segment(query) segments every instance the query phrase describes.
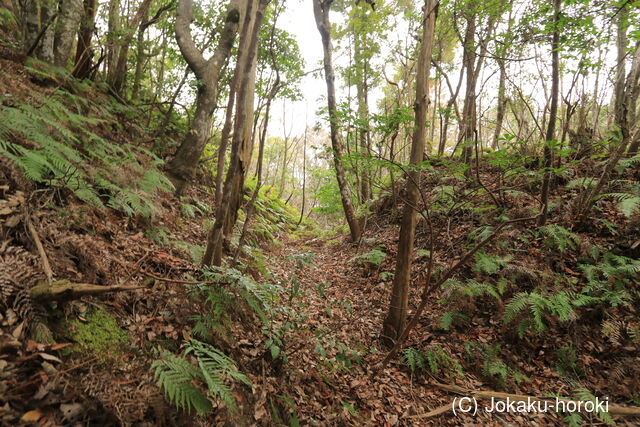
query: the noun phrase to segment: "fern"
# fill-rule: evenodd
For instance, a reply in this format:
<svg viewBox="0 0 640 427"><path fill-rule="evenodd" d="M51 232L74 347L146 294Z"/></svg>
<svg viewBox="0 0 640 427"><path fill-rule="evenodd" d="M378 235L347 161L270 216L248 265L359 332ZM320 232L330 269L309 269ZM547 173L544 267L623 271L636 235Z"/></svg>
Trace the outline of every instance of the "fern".
<svg viewBox="0 0 640 427"><path fill-rule="evenodd" d="M412 373L419 371L424 370L425 366L425 360L422 354L416 349L412 347L408 347L403 350L403 354L405 363Z"/></svg>
<svg viewBox="0 0 640 427"><path fill-rule="evenodd" d="M571 189L587 189L592 187L596 184L598 179L593 177L582 177L580 178L576 178L570 181L566 184L566 188Z"/></svg>
<svg viewBox="0 0 640 427"><path fill-rule="evenodd" d="M475 256L476 262L473 268L473 271L490 275L494 274L507 265L512 258L512 256L508 255L503 256L487 254L481 251L479 251Z"/></svg>
<svg viewBox="0 0 640 427"><path fill-rule="evenodd" d="M552 249L557 249L560 253L564 253L568 248L572 249L576 249L576 244L580 241L579 236L563 227L558 225L547 225L539 228L539 229L546 237L544 242L546 247Z"/></svg>
<svg viewBox="0 0 640 427"><path fill-rule="evenodd" d="M150 197L157 191L169 191L174 188L171 183L160 171L162 161L145 149L106 140L91 130L106 123L117 123L114 115L97 102L58 89L52 95L31 101L40 105L19 104L11 108L0 108L0 152L14 162L24 173L27 178L39 184L53 187L66 188L74 193L76 197L100 209L107 206L130 215L150 216L156 211Z"/></svg>
<svg viewBox="0 0 640 427"><path fill-rule="evenodd" d="M510 323L520 317L524 317L518 328L518 334L522 337L532 325L535 333L540 333L547 329L547 325L545 321L547 317L554 317L564 322L573 321L579 317L574 308L595 304L599 299L566 291L562 291L555 294L543 295L536 292L523 292L516 294L506 306L503 318L504 323Z"/></svg>
<svg viewBox="0 0 640 427"><path fill-rule="evenodd" d="M174 355L167 351L163 351L161 359L154 361L151 368L154 372L154 376L159 386L165 393L169 401L177 407L188 412L194 410L200 415L204 415L210 412L212 408L211 404L204 393L197 387L193 384L194 380L200 378L201 374L198 369L185 359Z"/></svg>
<svg viewBox="0 0 640 427"><path fill-rule="evenodd" d="M440 319L440 328L446 331L450 330L457 319L467 319L470 317L462 313L448 311L443 314Z"/></svg>
<svg viewBox="0 0 640 427"><path fill-rule="evenodd" d="M184 344L184 356L179 357L166 351L162 353L161 359L155 361L151 368L154 372L154 377L170 402L179 408L189 412L194 409L199 415L206 415L212 408L207 396L223 401L229 409L235 409L235 399L228 384L235 381L252 387L250 380L238 370L235 361L214 347L206 343L191 339ZM193 355L197 363L197 367L186 359L188 355ZM207 394L203 393L201 387L206 388Z"/></svg>

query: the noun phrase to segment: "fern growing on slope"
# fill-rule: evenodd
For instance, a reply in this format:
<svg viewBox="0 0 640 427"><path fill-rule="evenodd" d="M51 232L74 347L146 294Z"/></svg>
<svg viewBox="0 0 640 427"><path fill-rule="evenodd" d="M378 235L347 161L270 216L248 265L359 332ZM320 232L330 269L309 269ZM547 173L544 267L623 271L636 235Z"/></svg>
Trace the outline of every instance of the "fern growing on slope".
<svg viewBox="0 0 640 427"><path fill-rule="evenodd" d="M557 249L560 253L564 253L568 249L575 249L580 240L578 235L561 226L552 224L540 227L539 229L545 237L544 243L547 248L552 249Z"/></svg>
<svg viewBox="0 0 640 427"><path fill-rule="evenodd" d="M58 90L50 96L35 100L42 105L17 104L13 107L0 107L0 155L4 155L21 168L27 178L39 184L70 190L80 199L98 208L110 207L131 216L136 214L147 217L151 216L156 209L149 197L157 191L169 191L174 187L159 169L163 161L144 148L108 141L91 130L103 125L117 123L105 108L86 98ZM98 114L108 118L102 119L95 118Z"/></svg>
<svg viewBox="0 0 640 427"><path fill-rule="evenodd" d="M578 316L575 309L581 307L591 305L600 301L601 299L584 294L567 291L562 291L555 294L543 294L536 292L521 292L515 295L506 306L503 318L504 323L510 323L519 318L523 318L518 326L518 336L523 337L529 328L533 327L534 332L540 333L547 329L547 324L545 321L547 317L555 317L564 322L577 320Z"/></svg>
<svg viewBox="0 0 640 427"><path fill-rule="evenodd" d="M193 339L185 343L183 356L177 356L167 351L163 351L160 358L153 363L151 368L154 372L154 377L170 402L180 409L190 412L194 410L200 415L205 415L211 411L212 407L209 397L221 401L230 409L235 409L235 399L228 384L232 382L237 382L252 387L250 380L238 370L236 362L211 345ZM188 359L189 354L195 359L196 365L192 364Z"/></svg>

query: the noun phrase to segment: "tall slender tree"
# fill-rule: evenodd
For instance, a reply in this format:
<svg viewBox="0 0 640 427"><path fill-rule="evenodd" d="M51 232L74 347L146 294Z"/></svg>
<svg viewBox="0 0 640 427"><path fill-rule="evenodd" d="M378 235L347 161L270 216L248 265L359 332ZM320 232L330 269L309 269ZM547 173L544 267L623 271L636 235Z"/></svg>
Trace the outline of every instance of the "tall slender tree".
<svg viewBox="0 0 640 427"><path fill-rule="evenodd" d="M331 139L333 154L334 165L341 198L342 205L349 228L352 242L357 242L361 234L361 227L357 217L355 209L352 202L345 169L343 163L344 150L339 131L339 119L337 113L337 108L335 88L335 72L333 67L332 56L331 28L329 16L332 0L313 0L314 15L317 27L322 39L324 72L327 91L328 115L329 115Z"/></svg>
<svg viewBox="0 0 640 427"><path fill-rule="evenodd" d="M427 110L429 102L428 83L433 45L434 32L438 3L434 0L426 0L423 9L423 26L416 75L416 96L414 105L415 117L415 122L412 139L410 163L412 167L408 172L405 186L406 190L406 202L403 210L391 299L388 312L383 324L382 339L388 345L392 345L402 332L407 316L410 281L417 213L416 209L420 202L420 173L419 166L423 159L425 145Z"/></svg>

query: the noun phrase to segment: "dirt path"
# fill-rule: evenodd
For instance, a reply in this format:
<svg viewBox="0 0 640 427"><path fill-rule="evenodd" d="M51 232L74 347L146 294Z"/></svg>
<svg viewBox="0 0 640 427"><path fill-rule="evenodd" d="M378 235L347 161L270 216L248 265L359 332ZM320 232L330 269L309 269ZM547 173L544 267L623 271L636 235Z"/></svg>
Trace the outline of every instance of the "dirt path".
<svg viewBox="0 0 640 427"><path fill-rule="evenodd" d="M303 318L300 326L287 335L286 346L289 359L280 376L265 377L259 388L276 389L285 384L288 395L299 411L300 420L303 424L332 425L345 423L351 425L427 425L458 425L472 420L455 419L442 417L427 421L411 418L445 404L449 398L440 392L420 385L421 380L412 379L408 369L398 362L394 362L375 378L370 378L370 368L384 354L377 339L388 300L388 288L375 271L368 274L365 268L354 263L355 249L340 238L312 242L288 241L270 255L275 279L289 289L294 289L296 279L299 284L299 295L290 307ZM477 419L483 425L491 425L488 419Z"/></svg>

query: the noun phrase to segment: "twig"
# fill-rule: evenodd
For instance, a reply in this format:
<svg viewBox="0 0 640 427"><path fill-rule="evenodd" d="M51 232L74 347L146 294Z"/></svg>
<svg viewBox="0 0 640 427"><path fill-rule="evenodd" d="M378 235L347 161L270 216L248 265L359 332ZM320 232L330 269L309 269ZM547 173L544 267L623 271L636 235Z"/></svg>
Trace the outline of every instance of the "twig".
<svg viewBox="0 0 640 427"><path fill-rule="evenodd" d="M31 221L30 216L26 208L24 212L25 223L30 234L38 251L39 255L41 259L43 269L47 279L47 283L50 287L53 282L53 273L51 268L43 245L40 239L36 229Z"/></svg>
<svg viewBox="0 0 640 427"><path fill-rule="evenodd" d="M409 419L421 419L434 417L440 415L449 411L453 408L451 404L446 404L426 413L407 417Z"/></svg>

